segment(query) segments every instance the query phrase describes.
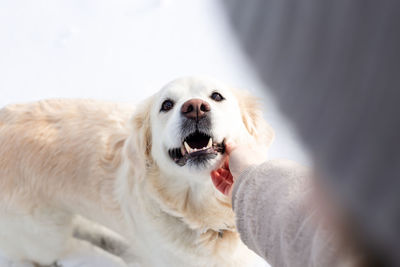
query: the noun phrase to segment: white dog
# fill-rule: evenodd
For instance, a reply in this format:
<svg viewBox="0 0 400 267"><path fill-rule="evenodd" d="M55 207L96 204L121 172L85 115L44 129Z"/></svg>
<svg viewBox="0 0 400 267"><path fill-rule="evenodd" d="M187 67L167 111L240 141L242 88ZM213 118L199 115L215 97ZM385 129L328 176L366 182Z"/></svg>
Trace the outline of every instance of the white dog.
<svg viewBox="0 0 400 267"><path fill-rule="evenodd" d="M0 110L0 252L14 262L29 262L46 265L75 253L82 247L81 242L73 237L73 219L78 215L102 225L118 233L127 239L139 266L251 266L258 257L241 242L235 227L235 222L230 200L213 187L209 173L220 166L224 157L224 145L225 141L248 142L251 138L263 146L268 146L274 134L261 117L255 98L246 93L234 90L218 82L197 78L181 78L168 84L160 91L136 107L126 107L122 105L88 100L47 100L29 104L10 105Z"/></svg>

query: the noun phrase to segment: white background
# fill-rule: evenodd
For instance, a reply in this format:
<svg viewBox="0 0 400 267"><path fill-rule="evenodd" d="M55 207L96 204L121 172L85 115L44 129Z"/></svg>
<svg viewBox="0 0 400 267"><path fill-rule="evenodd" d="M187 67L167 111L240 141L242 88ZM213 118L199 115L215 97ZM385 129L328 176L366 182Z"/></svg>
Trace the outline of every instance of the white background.
<svg viewBox="0 0 400 267"><path fill-rule="evenodd" d="M137 102L155 92L165 83L179 76L200 74L211 76L242 88L249 90L263 99L265 110L265 116L276 132L276 139L269 152L270 158L285 158L308 164L309 160L297 140L293 132L277 111L269 96L263 95L264 90L236 43L217 1L209 0L110 0L1 0L0 5L0 107L10 103L29 101L55 97L94 98L120 101Z"/></svg>

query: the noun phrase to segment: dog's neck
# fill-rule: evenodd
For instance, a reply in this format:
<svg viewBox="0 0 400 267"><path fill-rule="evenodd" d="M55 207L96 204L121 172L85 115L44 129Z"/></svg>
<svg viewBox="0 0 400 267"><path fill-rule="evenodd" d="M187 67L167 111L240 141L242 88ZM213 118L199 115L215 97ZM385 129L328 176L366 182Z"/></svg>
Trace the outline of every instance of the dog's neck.
<svg viewBox="0 0 400 267"><path fill-rule="evenodd" d="M126 181L122 184L125 184L126 197L132 199L121 202L126 204L139 201L145 204L148 213L156 217L160 216L159 212L164 216L169 216L177 219L176 221L181 223L181 227L185 227L189 230L195 232L198 236L205 235L212 235L220 238L225 236L226 231L235 232L234 220L234 216L229 199L216 190L215 190L210 177L204 177L203 182L195 183L190 183L188 177L177 177L162 173L158 167L154 162L147 162L147 167L144 175L145 179L135 179L133 180L128 176L133 174L127 171L125 175ZM126 191L126 188L137 188L130 192ZM128 205L125 210L129 209Z"/></svg>
<svg viewBox="0 0 400 267"><path fill-rule="evenodd" d="M161 208L165 212L173 216L179 217L190 229L197 230L204 232L210 230L221 233L225 230L234 230L234 216L229 199L216 190L212 184L211 177L204 177L202 182L192 183L190 177L177 177L161 173L155 164L151 168L147 181L148 190L153 191L154 200Z"/></svg>

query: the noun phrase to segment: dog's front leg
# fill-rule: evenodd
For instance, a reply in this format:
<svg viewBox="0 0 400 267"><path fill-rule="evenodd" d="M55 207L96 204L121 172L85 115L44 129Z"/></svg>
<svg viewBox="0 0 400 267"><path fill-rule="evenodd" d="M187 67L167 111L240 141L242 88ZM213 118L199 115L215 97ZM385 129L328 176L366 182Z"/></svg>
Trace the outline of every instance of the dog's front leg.
<svg viewBox="0 0 400 267"><path fill-rule="evenodd" d="M70 250L66 254L66 255L57 261L57 267L127 267L126 263L120 258L107 252L96 246L84 240L72 239Z"/></svg>

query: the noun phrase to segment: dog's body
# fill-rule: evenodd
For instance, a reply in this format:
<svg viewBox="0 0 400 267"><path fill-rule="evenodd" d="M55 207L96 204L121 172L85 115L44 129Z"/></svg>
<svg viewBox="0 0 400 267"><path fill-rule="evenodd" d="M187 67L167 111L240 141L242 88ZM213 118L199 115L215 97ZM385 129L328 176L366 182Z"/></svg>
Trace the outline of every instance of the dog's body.
<svg viewBox="0 0 400 267"><path fill-rule="evenodd" d="M193 78L185 78L173 82L136 108L114 104L88 100L52 100L20 105L12 105L0 110L0 252L13 261L29 261L45 265L53 262L78 248L78 241L72 237L72 222L76 214L103 225L126 237L136 256L138 266L250 266L256 257L240 240L234 225L234 216L229 199L213 188L209 173L220 165L223 158L223 145L225 140L245 141L254 138L266 145L271 141L272 133L254 108L251 96L244 95L239 99L232 91L217 83ZM205 138L211 138L206 147L204 142ZM190 148L201 145L195 150Z"/></svg>

